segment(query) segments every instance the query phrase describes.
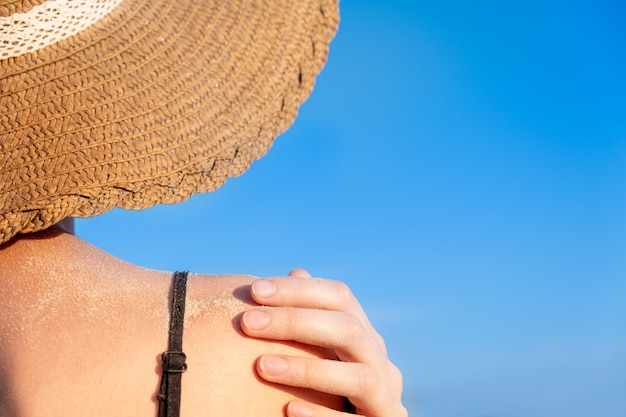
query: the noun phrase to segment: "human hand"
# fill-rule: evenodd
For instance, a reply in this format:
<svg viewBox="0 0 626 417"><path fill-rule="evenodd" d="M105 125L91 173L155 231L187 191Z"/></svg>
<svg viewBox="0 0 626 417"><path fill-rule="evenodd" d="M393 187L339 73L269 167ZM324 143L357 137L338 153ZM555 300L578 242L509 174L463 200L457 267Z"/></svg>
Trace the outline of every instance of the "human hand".
<svg viewBox="0 0 626 417"><path fill-rule="evenodd" d="M303 387L348 398L355 405L357 414L368 417L404 417L408 415L401 401L402 385L402 375L396 366L388 359L384 341L371 325L364 311L348 287L341 282L321 279L313 279L304 269L294 269L288 277L257 280L251 285L251 295L257 303L276 308L248 310L243 316L241 326L244 332L251 337L278 340L291 340L332 349L338 357L338 361L277 355L264 355L257 360L256 368L260 377L271 382L297 387ZM316 404L303 401L293 401L287 405L287 416L292 417L338 417L347 414ZM267 315L262 321L259 312Z"/></svg>

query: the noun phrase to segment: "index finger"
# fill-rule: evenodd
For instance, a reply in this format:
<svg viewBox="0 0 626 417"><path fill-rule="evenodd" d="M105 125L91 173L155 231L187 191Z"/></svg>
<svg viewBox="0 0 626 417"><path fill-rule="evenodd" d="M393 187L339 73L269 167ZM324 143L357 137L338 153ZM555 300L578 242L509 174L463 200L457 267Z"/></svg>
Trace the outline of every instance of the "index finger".
<svg viewBox="0 0 626 417"><path fill-rule="evenodd" d="M360 320L363 325L376 339L381 347L386 351L383 339L374 329L360 304L348 286L344 282L317 278L307 278L296 276L288 276L288 277L260 279L253 282L251 288L251 294L255 301L262 305L339 311L350 314Z"/></svg>

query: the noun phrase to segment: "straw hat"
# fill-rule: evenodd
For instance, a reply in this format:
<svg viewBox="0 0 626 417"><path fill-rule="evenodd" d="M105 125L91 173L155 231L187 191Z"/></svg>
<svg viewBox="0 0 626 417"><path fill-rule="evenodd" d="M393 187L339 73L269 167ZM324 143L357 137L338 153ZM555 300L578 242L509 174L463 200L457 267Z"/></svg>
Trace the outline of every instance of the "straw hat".
<svg viewBox="0 0 626 417"><path fill-rule="evenodd" d="M311 92L315 77L326 60L328 45L335 32L338 20L337 0L0 0L0 244L15 235L44 229L67 217L91 217L113 208L140 209L159 204L180 202L195 193L216 190L226 179L242 174L252 162L265 154L275 137L292 124L298 108Z"/></svg>

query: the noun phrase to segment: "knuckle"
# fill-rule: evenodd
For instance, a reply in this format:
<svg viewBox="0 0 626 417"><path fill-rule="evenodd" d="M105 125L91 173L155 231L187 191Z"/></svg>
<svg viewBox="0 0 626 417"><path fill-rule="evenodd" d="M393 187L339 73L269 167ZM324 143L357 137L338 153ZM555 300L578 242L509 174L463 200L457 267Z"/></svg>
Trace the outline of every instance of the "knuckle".
<svg viewBox="0 0 626 417"><path fill-rule="evenodd" d="M358 345L364 340L365 334L363 325L359 319L355 316L348 314L344 315L345 325L344 334L347 340L353 345Z"/></svg>
<svg viewBox="0 0 626 417"><path fill-rule="evenodd" d="M363 394L368 397L380 392L381 382L378 373L372 368L368 366L363 366L359 372L358 381L358 385L359 391Z"/></svg>
<svg viewBox="0 0 626 417"><path fill-rule="evenodd" d="M334 287L335 285L334 291L336 294L341 305L344 305L352 303L354 299L354 296L351 289L346 283L339 281L334 281Z"/></svg>
<svg viewBox="0 0 626 417"><path fill-rule="evenodd" d="M309 361L301 361L299 368L298 377L303 383L308 384L312 383L312 381L317 381L319 378L319 369L315 366L313 362Z"/></svg>
<svg viewBox="0 0 626 417"><path fill-rule="evenodd" d="M383 353L387 354L387 347L384 338L379 334L375 332L374 335L375 338L380 347L383 352Z"/></svg>
<svg viewBox="0 0 626 417"><path fill-rule="evenodd" d="M408 410L402 405L400 405L399 414L398 412L398 417L408 417Z"/></svg>
<svg viewBox="0 0 626 417"><path fill-rule="evenodd" d="M294 334L306 321L302 314L301 310L296 308L293 309L289 308L280 309L285 316L285 327L283 330L288 334Z"/></svg>
<svg viewBox="0 0 626 417"><path fill-rule="evenodd" d="M402 387L403 383L403 376L401 371L395 364L391 363L391 371L392 377L395 382L398 386Z"/></svg>

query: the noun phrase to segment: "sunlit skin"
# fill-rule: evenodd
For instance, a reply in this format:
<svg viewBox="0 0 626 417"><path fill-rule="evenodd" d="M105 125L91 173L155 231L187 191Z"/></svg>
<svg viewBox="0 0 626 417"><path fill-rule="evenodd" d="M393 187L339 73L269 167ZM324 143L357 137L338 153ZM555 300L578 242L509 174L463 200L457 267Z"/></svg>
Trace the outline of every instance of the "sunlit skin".
<svg viewBox="0 0 626 417"><path fill-rule="evenodd" d="M36 234L19 236L0 248L0 276L5 284L0 289L4 305L0 320L0 344L4 360L1 365L2 409L13 415L102 415L131 416L156 414L156 393L160 379L159 355L167 347L168 297L171 291L171 273L151 270L126 263L74 236L72 220L67 220L52 228ZM346 286L335 281L311 279L306 271L296 268L288 277L260 280L249 276L233 275L211 276L191 274L188 282L184 345L189 367L183 378L181 416L212 414L258 416L335 416L343 414L343 397L348 397L362 416L406 416L406 411L401 403L401 375L387 358L383 341L371 326L358 303ZM275 308L258 308L256 303Z"/></svg>

